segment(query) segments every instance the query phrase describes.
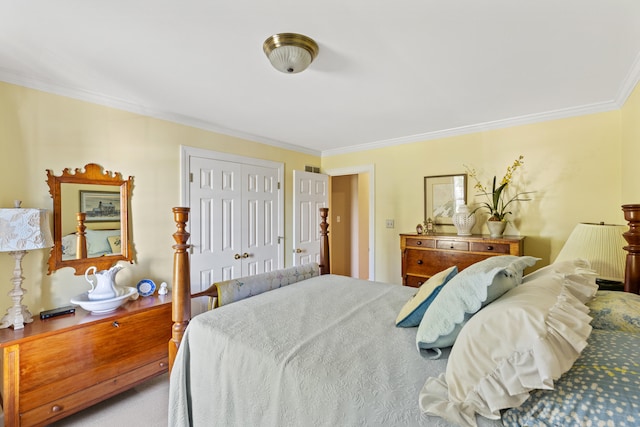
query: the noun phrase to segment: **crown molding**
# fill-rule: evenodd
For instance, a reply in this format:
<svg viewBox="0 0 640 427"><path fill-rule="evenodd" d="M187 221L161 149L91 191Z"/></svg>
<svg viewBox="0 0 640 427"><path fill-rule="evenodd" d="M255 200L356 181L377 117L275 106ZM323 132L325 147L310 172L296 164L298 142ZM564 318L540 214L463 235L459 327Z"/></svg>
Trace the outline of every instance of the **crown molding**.
<svg viewBox="0 0 640 427"><path fill-rule="evenodd" d="M527 115L424 133L377 141L339 148L320 151L232 129L217 126L205 121L173 113L150 109L139 104L97 93L63 86L49 82L18 75L0 67L0 80L8 83L105 106L201 129L250 141L264 144L300 153L323 157L359 152L468 134L572 117L616 110L622 107L640 80L640 55L638 55L628 74L621 85L615 100Z"/></svg>
<svg viewBox="0 0 640 427"><path fill-rule="evenodd" d="M18 75L0 67L0 81L78 100L92 103L125 111L192 127L225 135L305 154L320 156L322 152L296 145L255 135L237 130L217 126L209 122L169 112L151 109L142 105L106 95L75 88L66 87L53 83Z"/></svg>
<svg viewBox="0 0 640 427"><path fill-rule="evenodd" d="M620 88L616 97L617 103L620 109L622 108L640 80L640 55L639 53L634 62L627 75L620 86Z"/></svg>
<svg viewBox="0 0 640 427"><path fill-rule="evenodd" d="M620 108L615 100L605 102L535 114L521 116L477 124L424 133L352 146L336 149L322 151L322 157L344 154L419 142L493 130L566 118L615 110Z"/></svg>

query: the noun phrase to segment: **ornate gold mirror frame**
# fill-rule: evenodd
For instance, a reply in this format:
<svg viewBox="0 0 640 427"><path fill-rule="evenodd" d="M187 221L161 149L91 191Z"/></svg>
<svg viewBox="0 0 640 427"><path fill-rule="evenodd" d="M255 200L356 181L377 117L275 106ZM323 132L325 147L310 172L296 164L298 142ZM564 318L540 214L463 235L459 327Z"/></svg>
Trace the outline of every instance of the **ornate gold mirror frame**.
<svg viewBox="0 0 640 427"><path fill-rule="evenodd" d="M84 274L88 267L95 266L99 270L107 269L120 260L132 262L132 243L130 239L129 218L129 207L133 181L132 176L125 180L119 172L102 171L102 167L93 163L89 163L84 167L84 171L78 168L74 170L67 168L63 171L61 176L55 176L51 170L47 170L47 180L53 201L53 222L54 246L50 254L48 274L64 267L74 267L76 275ZM92 212L87 212L88 204L82 212L83 194L98 194L107 186L118 187L119 197L119 205L120 215L113 218L111 222L119 222L120 232L120 253L104 254L93 256L87 253L87 242L85 236L85 231L90 220L87 216L91 217ZM76 227L74 231L77 237L77 242L75 258L71 259L63 259L63 219L66 225L71 221L75 221ZM67 199L70 195L62 189L62 184L74 184L73 189L74 197L78 197L80 209L76 212L63 211L63 193ZM69 200L65 200L65 206L74 204ZM118 200L117 194L112 197Z"/></svg>

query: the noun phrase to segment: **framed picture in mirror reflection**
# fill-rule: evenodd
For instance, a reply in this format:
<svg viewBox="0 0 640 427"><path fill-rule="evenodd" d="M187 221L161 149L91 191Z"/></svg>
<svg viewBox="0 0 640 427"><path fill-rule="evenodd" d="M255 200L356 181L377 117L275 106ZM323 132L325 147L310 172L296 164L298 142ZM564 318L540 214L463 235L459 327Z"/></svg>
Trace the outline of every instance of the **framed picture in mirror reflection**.
<svg viewBox="0 0 640 427"><path fill-rule="evenodd" d="M89 191L79 190L80 200L80 212L84 212L86 216L85 222L120 222L120 192L94 191Z"/></svg>

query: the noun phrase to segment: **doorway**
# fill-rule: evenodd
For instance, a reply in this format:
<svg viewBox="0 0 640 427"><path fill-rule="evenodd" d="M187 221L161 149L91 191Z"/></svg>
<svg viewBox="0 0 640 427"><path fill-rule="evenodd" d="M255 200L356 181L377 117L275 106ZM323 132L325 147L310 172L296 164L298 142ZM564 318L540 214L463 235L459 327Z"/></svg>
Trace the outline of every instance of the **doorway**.
<svg viewBox="0 0 640 427"><path fill-rule="evenodd" d="M369 165L325 171L330 177L330 226L329 230L331 266L331 273L375 281L374 254L374 172L373 165Z"/></svg>

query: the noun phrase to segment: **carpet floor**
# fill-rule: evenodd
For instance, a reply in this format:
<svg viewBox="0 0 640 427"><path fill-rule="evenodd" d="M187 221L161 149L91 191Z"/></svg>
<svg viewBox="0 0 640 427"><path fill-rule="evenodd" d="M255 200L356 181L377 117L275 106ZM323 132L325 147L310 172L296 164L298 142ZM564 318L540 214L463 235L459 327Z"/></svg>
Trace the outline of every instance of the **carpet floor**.
<svg viewBox="0 0 640 427"><path fill-rule="evenodd" d="M167 427L169 386L168 373L141 384L136 387L97 404L57 422L53 423L48 427Z"/></svg>

